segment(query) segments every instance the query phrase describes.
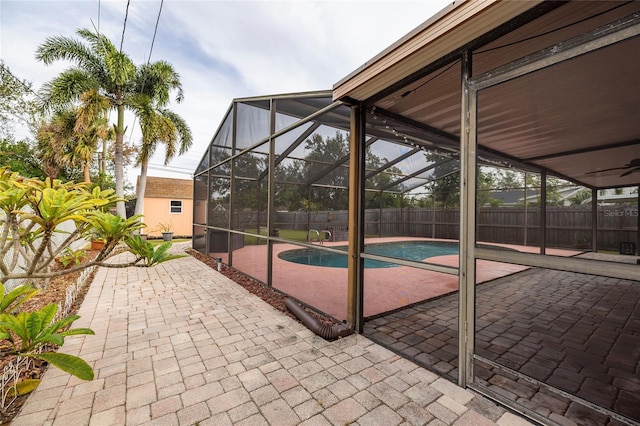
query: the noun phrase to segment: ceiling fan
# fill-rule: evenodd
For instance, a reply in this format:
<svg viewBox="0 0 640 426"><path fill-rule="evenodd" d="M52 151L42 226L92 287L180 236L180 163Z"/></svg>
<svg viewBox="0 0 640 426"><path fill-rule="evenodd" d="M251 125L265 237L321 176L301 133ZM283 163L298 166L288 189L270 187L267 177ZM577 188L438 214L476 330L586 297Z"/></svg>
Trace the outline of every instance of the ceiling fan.
<svg viewBox="0 0 640 426"><path fill-rule="evenodd" d="M585 174L595 174L602 173L610 171L619 170L626 170L619 177L623 177L631 174L635 172L640 172L640 158L634 158L626 164L624 166L606 169L589 172Z"/></svg>

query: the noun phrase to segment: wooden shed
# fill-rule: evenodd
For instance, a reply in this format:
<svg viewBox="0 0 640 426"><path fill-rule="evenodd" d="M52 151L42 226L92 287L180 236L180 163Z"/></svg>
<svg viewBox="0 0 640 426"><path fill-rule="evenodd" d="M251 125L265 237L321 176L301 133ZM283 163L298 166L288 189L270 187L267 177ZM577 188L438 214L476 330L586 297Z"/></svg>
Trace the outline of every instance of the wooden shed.
<svg viewBox="0 0 640 426"><path fill-rule="evenodd" d="M145 233L152 237L160 237L163 227L169 226L175 237L191 237L192 233L193 198L193 180L155 177L148 176L147 180L144 201L144 221L147 226Z"/></svg>

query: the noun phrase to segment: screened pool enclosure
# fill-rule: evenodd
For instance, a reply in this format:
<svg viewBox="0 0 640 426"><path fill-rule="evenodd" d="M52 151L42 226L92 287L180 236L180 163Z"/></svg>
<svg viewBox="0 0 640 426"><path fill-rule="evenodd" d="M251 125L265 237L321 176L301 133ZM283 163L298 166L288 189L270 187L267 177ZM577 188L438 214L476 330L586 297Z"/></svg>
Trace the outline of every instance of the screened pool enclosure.
<svg viewBox="0 0 640 426"><path fill-rule="evenodd" d="M355 330L403 356L543 424L640 424L640 300L638 186L640 182L640 83L640 3L608 1L577 2L455 2L336 84L332 91L234 99L195 173L193 247L334 318L347 321Z"/></svg>
<svg viewBox="0 0 640 426"><path fill-rule="evenodd" d="M332 93L327 91L234 100L195 174L194 247L290 295L339 320L347 319L347 275L350 108L331 99ZM421 132L389 117L373 115L367 130L366 153L366 234L376 240L412 236L436 236L435 219L442 223L437 236L458 239L456 219L443 209L423 208L422 216L411 221L407 207L418 199L428 200L427 187L438 178L453 175L459 170L457 147L450 143L436 147L433 142L425 140ZM386 298L388 303L372 305L370 314L378 314L422 299L404 295L397 301ZM386 256L388 269L410 261L410 252L401 248ZM317 268L306 268L300 263L286 260L297 255L317 258ZM329 257L341 267L323 265ZM450 277L450 291L455 289L455 277ZM452 268L439 266L445 274ZM422 258L412 261L420 267Z"/></svg>
<svg viewBox="0 0 640 426"><path fill-rule="evenodd" d="M332 91L234 99L196 173L194 192L194 248L225 263L337 320L360 321L349 316L350 305L348 256L349 213L351 110L345 103L332 101ZM362 318L359 331L399 353L457 382L458 378L459 269L460 211L459 204L460 146L434 131L372 107L366 114L363 157L362 260ZM596 330L597 318L586 314L575 318L549 307L584 303L583 296L591 300L590 313L606 308L595 301L614 291L633 303L636 285L626 280L615 281L595 275L558 275L547 269L500 262L502 256L544 252L562 257L599 249L617 252L620 241L636 241L637 204L599 205L581 200L568 206L552 201L540 206L541 192L540 170L514 168L508 160L486 152L477 157L481 176L510 172L511 188L496 179L489 186L478 183L477 248L497 255L476 261L476 283L487 283L477 297L478 329L476 351L486 359L474 368L480 376L496 383L509 382L499 366L534 368L522 354L532 354L532 347L539 346L533 359L547 368L528 372L537 381L548 371L550 360L539 354L558 350L557 338L585 328ZM530 401L548 397L543 388L533 384L526 392ZM495 204L496 196L516 190L516 203ZM594 195L590 189L565 181L570 190ZM552 376L551 383L562 383L564 389L576 387ZM583 295L599 281L608 285ZM526 301L532 298L546 301L542 307ZM563 281L564 291L550 289ZM611 377L626 381L624 374L616 373ZM613 256L599 255L606 260L621 261ZM523 300L513 294L531 292ZM562 412L571 404L559 403ZM549 325L559 323L549 334Z"/></svg>

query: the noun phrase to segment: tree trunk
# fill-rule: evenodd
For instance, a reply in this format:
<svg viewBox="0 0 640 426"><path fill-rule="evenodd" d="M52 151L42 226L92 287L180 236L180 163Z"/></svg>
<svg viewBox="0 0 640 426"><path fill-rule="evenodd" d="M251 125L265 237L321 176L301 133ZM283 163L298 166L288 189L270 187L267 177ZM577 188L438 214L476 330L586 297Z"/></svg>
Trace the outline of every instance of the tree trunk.
<svg viewBox="0 0 640 426"><path fill-rule="evenodd" d="M124 125L124 105L120 95L117 104L117 123L115 139L114 155L115 177L116 195L121 198L124 198L124 174L123 170L124 156L124 134L125 130ZM126 210L124 201L118 201L116 204L117 214L126 219Z"/></svg>
<svg viewBox="0 0 640 426"><path fill-rule="evenodd" d="M100 171L102 174L106 174L107 166L106 168L107 156L107 140L106 138L102 140L102 157L100 163Z"/></svg>
<svg viewBox="0 0 640 426"><path fill-rule="evenodd" d="M83 181L86 183L91 183L90 170L90 163L88 162L83 165Z"/></svg>
<svg viewBox="0 0 640 426"><path fill-rule="evenodd" d="M141 164L140 174L137 187L136 194L137 198L135 208L135 214L144 214L144 196L146 188L147 178L147 170L148 168L147 161L142 161Z"/></svg>

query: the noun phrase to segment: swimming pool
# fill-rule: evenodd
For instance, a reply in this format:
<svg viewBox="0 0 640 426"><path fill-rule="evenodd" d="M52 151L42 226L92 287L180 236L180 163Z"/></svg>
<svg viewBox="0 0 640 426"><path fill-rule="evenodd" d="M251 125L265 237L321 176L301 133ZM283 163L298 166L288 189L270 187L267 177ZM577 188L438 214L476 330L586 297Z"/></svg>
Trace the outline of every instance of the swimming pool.
<svg viewBox="0 0 640 426"><path fill-rule="evenodd" d="M401 241L395 242L368 244L365 248L365 253L415 261L419 261L436 256L458 254L458 243L433 241ZM310 248L294 249L281 252L278 257L286 261L313 266L320 266L338 268L348 268L347 246L337 246L332 248L344 250L345 254L332 253ZM387 268L401 266L397 264L375 260L365 259L364 268Z"/></svg>

